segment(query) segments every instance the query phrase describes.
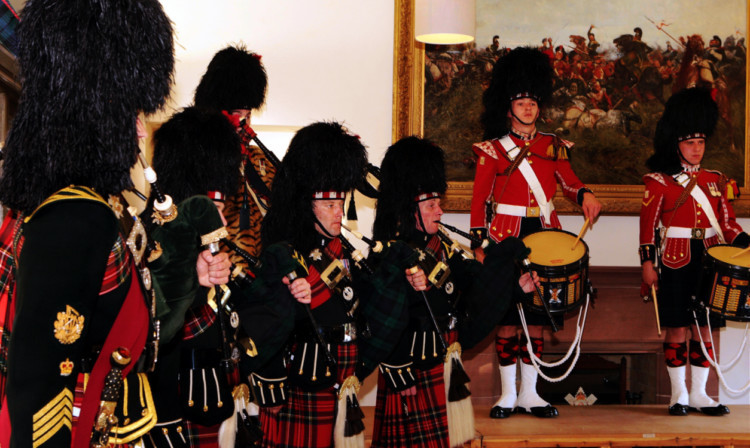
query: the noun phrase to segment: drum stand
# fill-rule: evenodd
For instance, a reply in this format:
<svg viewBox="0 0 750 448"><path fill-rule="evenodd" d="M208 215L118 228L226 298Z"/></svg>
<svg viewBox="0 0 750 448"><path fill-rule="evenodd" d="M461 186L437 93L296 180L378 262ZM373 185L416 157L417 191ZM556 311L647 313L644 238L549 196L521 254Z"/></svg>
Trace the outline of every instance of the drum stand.
<svg viewBox="0 0 750 448"><path fill-rule="evenodd" d="M557 361L549 363L543 361L534 354L526 322L522 304L518 302L517 306L523 330L526 337L528 351L532 364L542 378L553 383L562 381L569 376L575 366L580 355L580 346L585 325L590 299L591 293L593 289L587 281L585 304L579 313L576 325L576 334L566 354ZM542 372L541 367L556 367L564 363L570 358L575 350L575 355L564 375L554 378L548 376Z"/></svg>
<svg viewBox="0 0 750 448"><path fill-rule="evenodd" d="M703 338L699 330L698 332L701 349L705 357L716 372L717 376L725 390L732 395L739 395L744 393L750 389L750 380L741 389L734 389L728 386L724 377L723 372L732 367L739 359L744 350L748 340L748 335L750 328L750 321L746 325L742 343L736 354L728 364L721 366L708 354ZM711 326L709 316L710 312L709 308L705 308L708 330L713 347L713 339L711 331ZM696 327L698 327L698 321L696 311L692 311L694 318Z"/></svg>

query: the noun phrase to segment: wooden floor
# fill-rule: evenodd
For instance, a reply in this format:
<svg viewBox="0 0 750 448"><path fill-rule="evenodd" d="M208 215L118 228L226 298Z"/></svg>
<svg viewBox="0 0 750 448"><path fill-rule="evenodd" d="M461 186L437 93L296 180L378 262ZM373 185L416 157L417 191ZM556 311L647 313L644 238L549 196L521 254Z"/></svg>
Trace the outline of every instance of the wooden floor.
<svg viewBox="0 0 750 448"><path fill-rule="evenodd" d="M713 417L692 413L684 417L669 416L664 405L596 405L588 407L560 407L560 416L554 419L544 420L528 415L516 415L504 420L489 419L489 408L475 407L477 438L470 446L475 447L620 447L687 446L750 447L750 406L735 405L730 407L731 413L727 416ZM365 407L367 445L371 437L373 414L373 407Z"/></svg>

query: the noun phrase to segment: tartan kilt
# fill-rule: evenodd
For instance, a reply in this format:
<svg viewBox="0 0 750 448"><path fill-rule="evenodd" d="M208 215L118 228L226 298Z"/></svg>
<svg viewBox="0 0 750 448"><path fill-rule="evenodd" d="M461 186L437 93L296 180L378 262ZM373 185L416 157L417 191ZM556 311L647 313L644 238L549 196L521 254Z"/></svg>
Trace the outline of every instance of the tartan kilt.
<svg viewBox="0 0 750 448"><path fill-rule="evenodd" d="M291 386L289 390L289 399L277 415L278 427L277 440L264 440L264 446L279 446L294 448L333 447L333 432L336 415L337 397L337 390L333 387L321 391L311 392L306 392L297 387ZM336 350L337 356L338 375L337 382L340 386L347 377L354 374L355 369L358 358L358 347L356 342L341 344L331 346L331 351ZM271 426L272 420L262 423L263 427ZM264 439L270 439L274 435L265 433Z"/></svg>
<svg viewBox="0 0 750 448"><path fill-rule="evenodd" d="M403 447L450 448L446 404L446 394L443 376L444 364L440 364L428 370L416 370L417 392L415 396L403 396L398 392L392 391L386 385L381 372L378 373L378 384L372 447ZM408 407L408 416L403 410L402 397Z"/></svg>
<svg viewBox="0 0 750 448"><path fill-rule="evenodd" d="M187 420L184 420L185 427L187 431L189 443L191 447L214 448L218 448L219 446L218 439L221 423L211 426L205 426L194 423Z"/></svg>
<svg viewBox="0 0 750 448"><path fill-rule="evenodd" d="M266 448L274 448L281 442L280 424L278 416L278 413L273 413L269 411L269 408L260 407L259 412L259 418L263 434L263 438L261 443L261 447Z"/></svg>

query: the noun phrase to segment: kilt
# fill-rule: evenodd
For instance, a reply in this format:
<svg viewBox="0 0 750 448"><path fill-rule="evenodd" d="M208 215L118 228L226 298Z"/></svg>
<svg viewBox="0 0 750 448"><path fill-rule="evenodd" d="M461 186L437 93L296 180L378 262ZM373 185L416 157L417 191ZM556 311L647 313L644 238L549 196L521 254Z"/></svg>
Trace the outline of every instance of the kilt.
<svg viewBox="0 0 750 448"><path fill-rule="evenodd" d="M281 439L279 418L277 413L270 412L268 408L261 407L259 411L259 418L263 434L263 438L261 444L262 448L274 448L279 444Z"/></svg>
<svg viewBox="0 0 750 448"><path fill-rule="evenodd" d="M415 396L404 396L387 388L381 372L378 373L378 386L372 447L415 447L436 448L441 447L450 448L446 404L446 394L443 376L444 367L442 363L428 370L416 370L417 382L416 386L417 392ZM403 400L408 408L408 416L404 411Z"/></svg>
<svg viewBox="0 0 750 448"><path fill-rule="evenodd" d="M218 448L219 446L218 442L219 430L221 423L211 426L204 426L185 420L185 425L188 435L189 443L191 447L214 448Z"/></svg>
<svg viewBox="0 0 750 448"><path fill-rule="evenodd" d="M660 274L658 296L659 319L662 327L688 327L695 323L691 309L691 297L697 294L702 274L702 266L705 248L703 240L690 239L690 260L688 264L679 268L675 269L662 265ZM721 327L725 326L724 318L711 314L711 327ZM700 326L705 326L707 321L705 312L696 312Z"/></svg>
<svg viewBox="0 0 750 448"><path fill-rule="evenodd" d="M320 391L306 392L297 387L291 386L289 390L289 397L287 402L278 413L278 441L264 441L264 446L280 446L293 448L333 447L333 432L336 415L337 397L337 390L333 387ZM337 381L339 385L348 377L354 374L358 356L357 342L336 345L331 345L331 349L336 355L338 370ZM264 439L271 438L272 434L265 434ZM266 422L262 424L264 428L271 423Z"/></svg>

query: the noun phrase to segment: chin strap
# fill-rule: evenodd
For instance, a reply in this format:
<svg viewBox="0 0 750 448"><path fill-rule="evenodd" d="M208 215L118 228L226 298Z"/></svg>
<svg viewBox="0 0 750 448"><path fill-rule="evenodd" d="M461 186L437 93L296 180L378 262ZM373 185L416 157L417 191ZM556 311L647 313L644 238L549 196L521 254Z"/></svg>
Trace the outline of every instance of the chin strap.
<svg viewBox="0 0 750 448"><path fill-rule="evenodd" d="M425 233L427 233L426 227L425 226L418 203L417 204L416 211L419 224L421 226L421 230Z"/></svg>
<svg viewBox="0 0 750 448"><path fill-rule="evenodd" d="M322 233L326 236L331 239L334 239L335 237L329 233L323 224L318 220L317 215L316 217L313 213L313 217L314 221L319 227Z"/></svg>
<svg viewBox="0 0 750 448"><path fill-rule="evenodd" d="M532 121L528 123L522 120L513 112L511 107L510 112L513 118L514 118L519 122L526 126L530 126L534 124L538 118L539 117L539 113L538 111L536 115Z"/></svg>

